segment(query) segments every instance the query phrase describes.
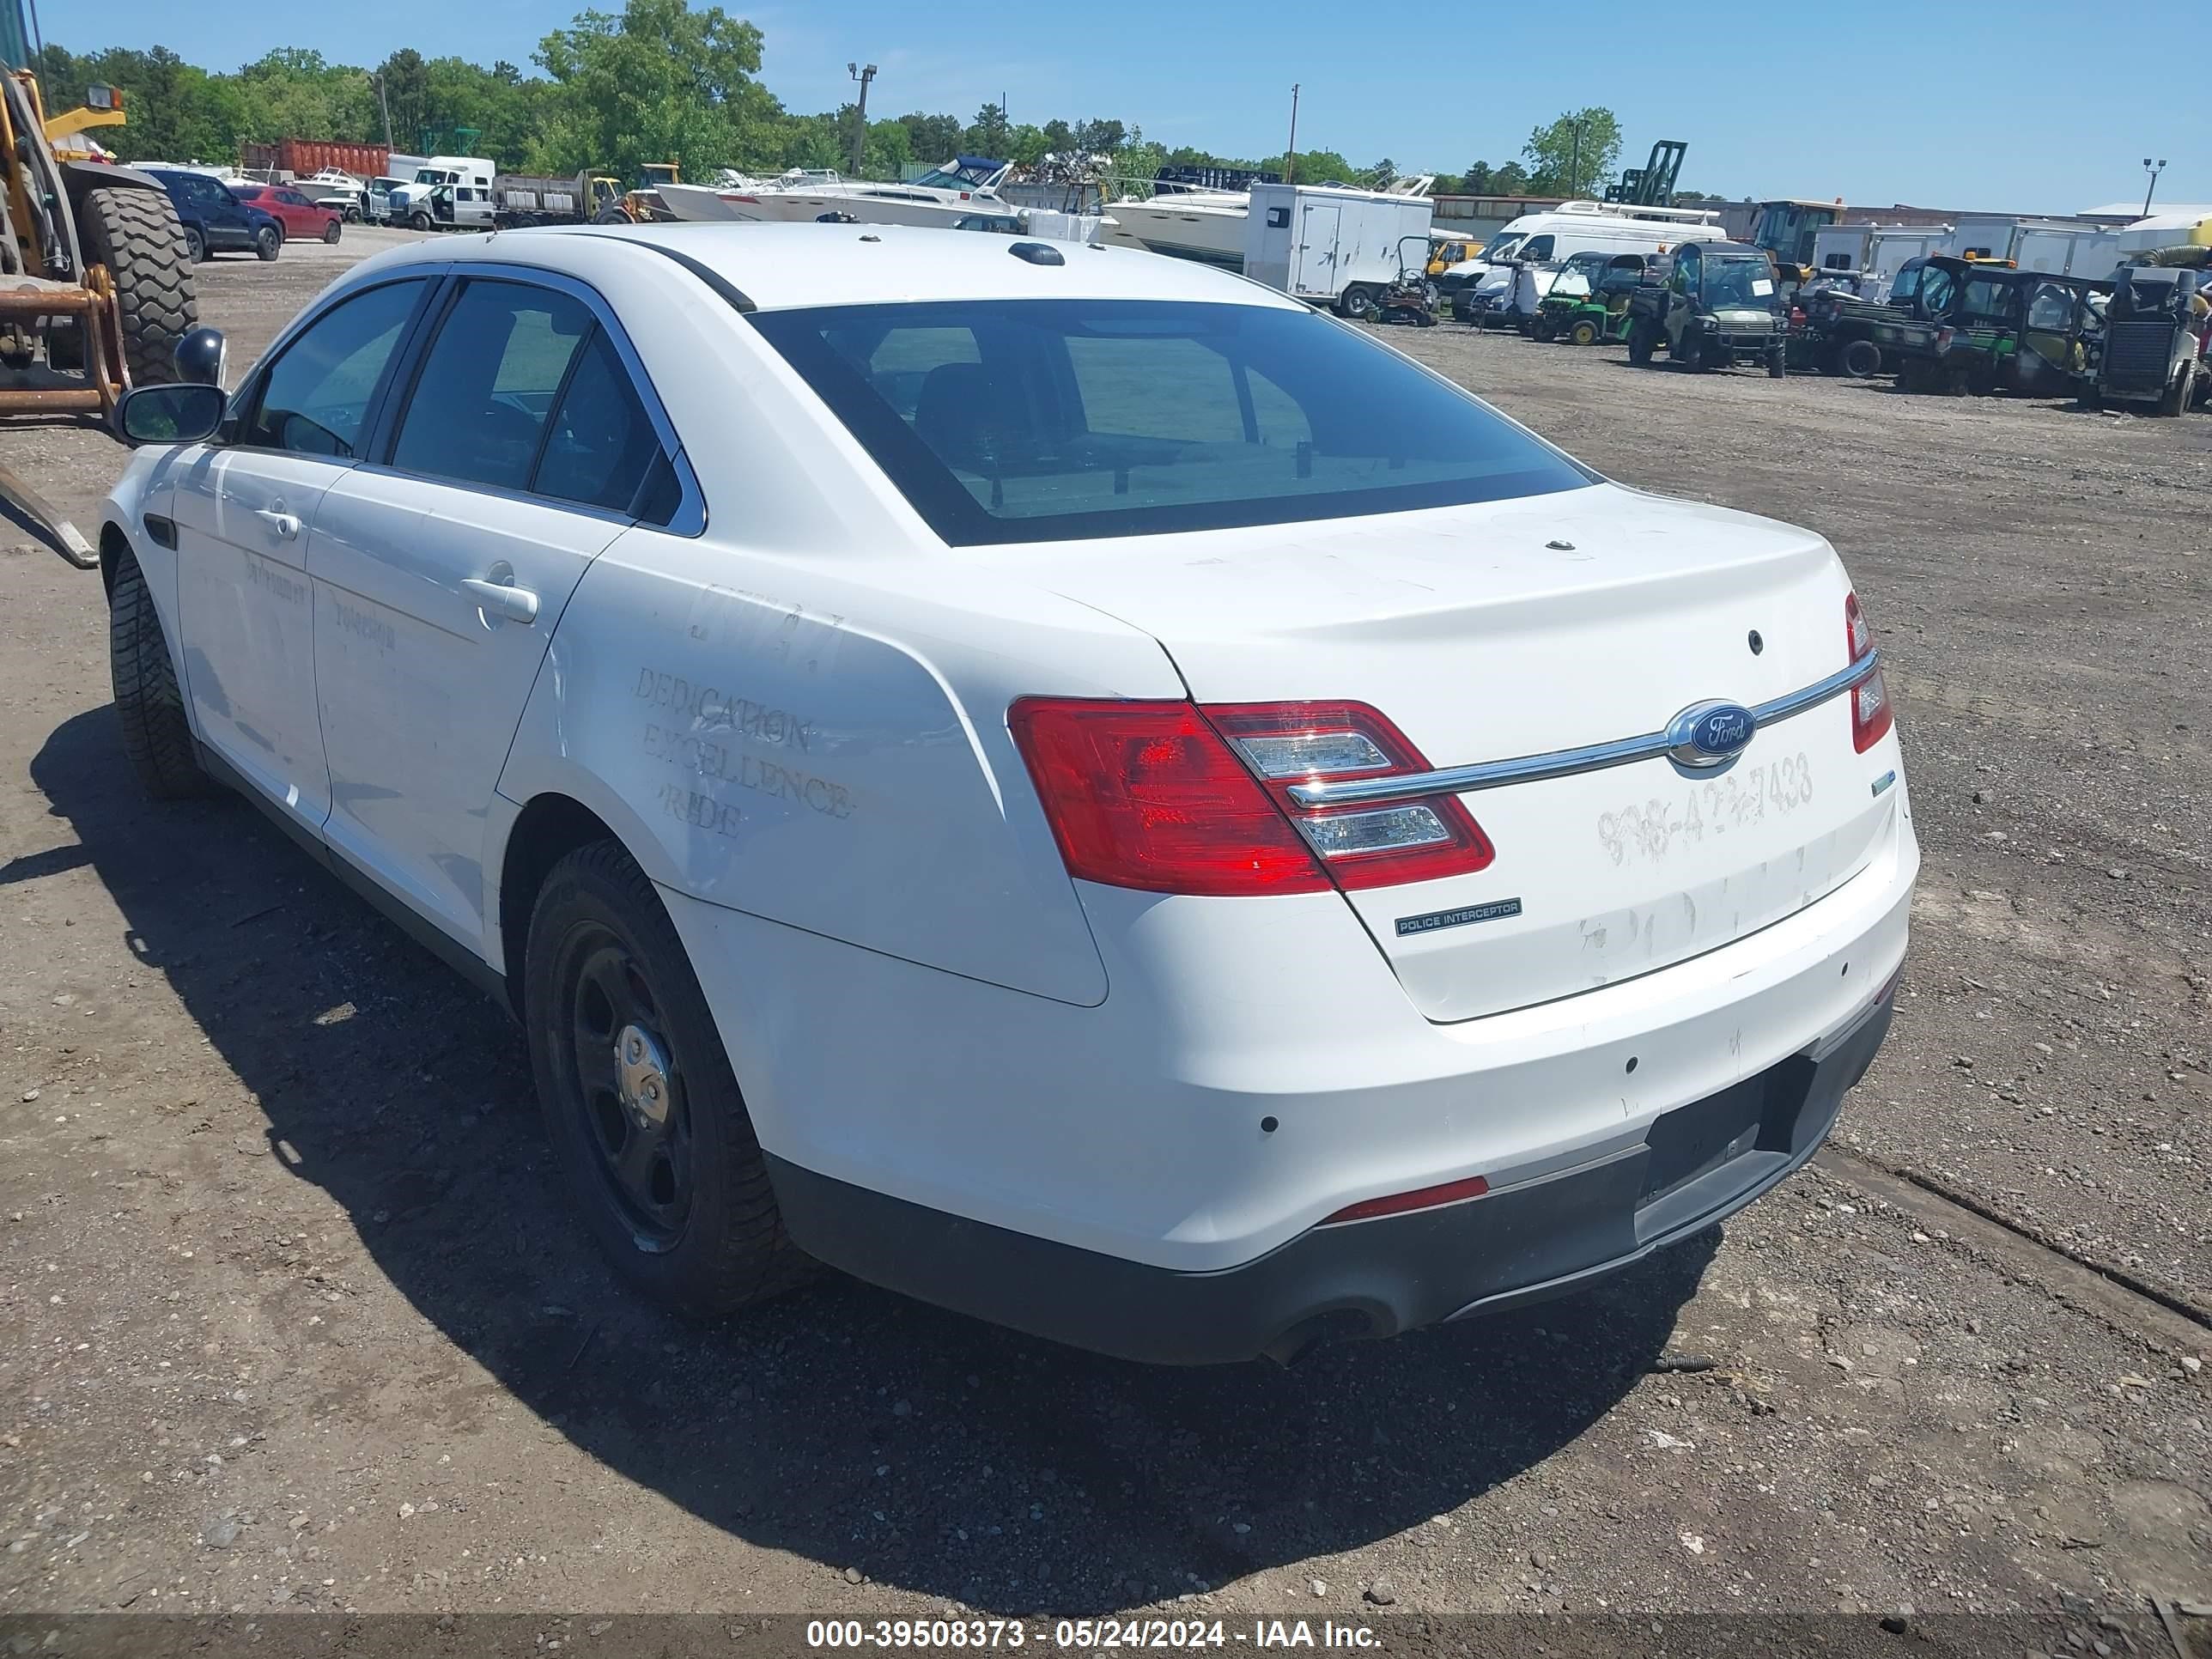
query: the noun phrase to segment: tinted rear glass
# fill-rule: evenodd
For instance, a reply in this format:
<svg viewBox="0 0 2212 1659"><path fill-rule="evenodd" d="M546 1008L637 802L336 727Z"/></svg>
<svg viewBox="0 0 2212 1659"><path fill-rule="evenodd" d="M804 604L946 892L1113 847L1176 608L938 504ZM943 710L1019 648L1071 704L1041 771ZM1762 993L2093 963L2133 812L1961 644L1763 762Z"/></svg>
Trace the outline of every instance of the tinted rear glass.
<svg viewBox="0 0 2212 1659"><path fill-rule="evenodd" d="M1220 304L1075 300L964 301L815 308L752 313L750 320L814 389L936 532L952 545L1073 538L1281 523L1492 501L1582 488L1593 477L1475 400L1341 325L1308 311Z"/></svg>

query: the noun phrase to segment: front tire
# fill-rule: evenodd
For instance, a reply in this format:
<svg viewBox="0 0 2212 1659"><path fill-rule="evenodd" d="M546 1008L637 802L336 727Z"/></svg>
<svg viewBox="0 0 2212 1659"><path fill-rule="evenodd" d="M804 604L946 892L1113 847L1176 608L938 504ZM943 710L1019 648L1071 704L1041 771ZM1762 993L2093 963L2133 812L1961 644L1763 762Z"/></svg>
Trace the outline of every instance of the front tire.
<svg viewBox="0 0 2212 1659"><path fill-rule="evenodd" d="M212 781L199 764L171 657L149 589L134 556L126 551L119 556L111 596L109 640L112 684L124 750L148 796L159 800L185 799L210 793Z"/></svg>
<svg viewBox="0 0 2212 1659"><path fill-rule="evenodd" d="M428 232L434 228L434 222L429 214L426 211L416 211L410 216L409 222L410 228L419 232Z"/></svg>
<svg viewBox="0 0 2212 1659"><path fill-rule="evenodd" d="M1656 341L1656 331L1651 325L1640 321L1632 325L1627 339L1628 361L1632 366L1649 367L1652 363Z"/></svg>
<svg viewBox="0 0 2212 1659"><path fill-rule="evenodd" d="M625 1281L660 1305L704 1317L726 1314L792 1289L811 1266L786 1233L739 1086L683 945L653 884L617 842L603 840L569 853L549 873L533 908L526 948L523 1009L533 1071L553 1152L587 1228Z"/></svg>
<svg viewBox="0 0 2212 1659"><path fill-rule="evenodd" d="M342 234L342 219L334 217L326 223L321 240L326 244L334 245L339 242Z"/></svg>
<svg viewBox="0 0 2212 1659"><path fill-rule="evenodd" d="M2157 412L2160 416L2179 417L2187 410L2193 398L2195 374L2194 364L2185 363L2161 398L2157 407Z"/></svg>
<svg viewBox="0 0 2212 1659"><path fill-rule="evenodd" d="M264 227L256 234L254 249L258 258L264 262L273 262L279 258L283 240L281 230L273 226Z"/></svg>
<svg viewBox="0 0 2212 1659"><path fill-rule="evenodd" d="M105 265L114 281L125 365L134 386L174 381L176 343L198 325L197 298L188 243L172 202L163 191L125 187L94 189L85 192L77 217L87 261Z"/></svg>
<svg viewBox="0 0 2212 1659"><path fill-rule="evenodd" d="M1586 318L1576 320L1569 331L1568 338L1571 343L1577 346L1591 346L1598 342L1601 331L1597 324L1592 319Z"/></svg>

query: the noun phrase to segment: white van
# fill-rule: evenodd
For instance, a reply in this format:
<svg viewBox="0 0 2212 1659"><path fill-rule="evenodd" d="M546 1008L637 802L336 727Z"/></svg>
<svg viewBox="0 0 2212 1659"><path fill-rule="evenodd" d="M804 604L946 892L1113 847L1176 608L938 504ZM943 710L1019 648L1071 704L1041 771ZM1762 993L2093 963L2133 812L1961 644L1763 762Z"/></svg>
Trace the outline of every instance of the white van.
<svg viewBox="0 0 2212 1659"><path fill-rule="evenodd" d="M1681 240L1717 240L1723 235L1717 210L1638 206L1571 200L1552 209L1520 216L1502 228L1476 257L1445 272L1437 283L1441 293L1452 300L1455 316L1478 321L1484 312L1532 319L1556 266L1577 253L1662 255Z"/></svg>
<svg viewBox="0 0 2212 1659"><path fill-rule="evenodd" d="M1444 287L1477 281L1509 264L1558 262L1580 252L1661 253L1686 236L1701 233L1710 239L1720 234L1717 210L1639 206L1578 200L1515 218L1498 231L1474 257L1443 273Z"/></svg>
<svg viewBox="0 0 2212 1659"><path fill-rule="evenodd" d="M431 228L431 193L441 186L451 186L454 211L450 222L473 227L489 227L493 215L491 189L495 170L493 161L484 158L432 155L416 170L410 182L389 194L390 218L394 223L413 223L421 228Z"/></svg>

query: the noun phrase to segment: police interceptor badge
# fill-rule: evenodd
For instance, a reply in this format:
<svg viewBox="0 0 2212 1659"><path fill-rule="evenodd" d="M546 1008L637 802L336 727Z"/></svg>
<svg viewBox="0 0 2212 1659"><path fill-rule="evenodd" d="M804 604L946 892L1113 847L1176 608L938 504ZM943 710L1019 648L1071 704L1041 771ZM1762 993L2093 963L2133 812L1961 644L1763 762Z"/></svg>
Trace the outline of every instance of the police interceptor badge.
<svg viewBox="0 0 2212 1659"><path fill-rule="evenodd" d="M1480 904L1397 919L1394 926L1396 936L1406 937L1447 928L1521 915L1522 902L1518 896Z"/></svg>

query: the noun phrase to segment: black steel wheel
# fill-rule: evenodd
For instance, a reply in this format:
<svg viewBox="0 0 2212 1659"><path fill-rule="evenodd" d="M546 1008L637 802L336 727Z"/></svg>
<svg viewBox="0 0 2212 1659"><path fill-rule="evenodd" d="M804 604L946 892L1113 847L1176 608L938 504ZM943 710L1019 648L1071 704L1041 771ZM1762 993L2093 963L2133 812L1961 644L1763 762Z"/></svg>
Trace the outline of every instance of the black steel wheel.
<svg viewBox="0 0 2212 1659"><path fill-rule="evenodd" d="M549 875L535 902L525 952L524 1012L533 1068L552 1150L587 1228L625 1279L659 1304L705 1316L726 1313L785 1291L805 1276L809 1263L785 1234L758 1142L714 1021L659 894L618 842L586 845L562 860Z"/></svg>

